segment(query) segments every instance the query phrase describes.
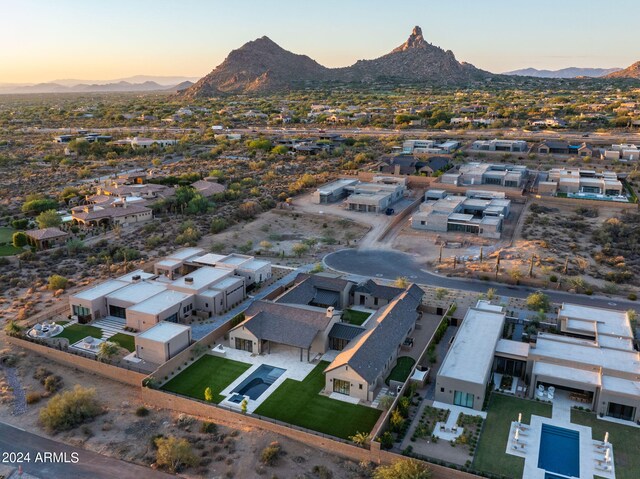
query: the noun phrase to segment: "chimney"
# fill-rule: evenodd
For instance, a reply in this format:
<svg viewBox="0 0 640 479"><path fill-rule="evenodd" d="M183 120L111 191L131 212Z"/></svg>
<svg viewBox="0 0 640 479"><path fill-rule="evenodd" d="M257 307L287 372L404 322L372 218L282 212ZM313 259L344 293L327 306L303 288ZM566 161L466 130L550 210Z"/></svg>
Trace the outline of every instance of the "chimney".
<svg viewBox="0 0 640 479"><path fill-rule="evenodd" d="M394 175L400 175L400 165L396 164L395 166L394 164Z"/></svg>
<svg viewBox="0 0 640 479"><path fill-rule="evenodd" d="M136 283L140 281L141 280L141 276L139 275L136 275L132 276L132 282Z"/></svg>
<svg viewBox="0 0 640 479"><path fill-rule="evenodd" d="M193 284L194 281L192 277L185 277L184 281L185 281L186 284Z"/></svg>
<svg viewBox="0 0 640 479"><path fill-rule="evenodd" d="M326 313L326 317L328 318L332 318L334 314L334 307L331 306L327 308Z"/></svg>

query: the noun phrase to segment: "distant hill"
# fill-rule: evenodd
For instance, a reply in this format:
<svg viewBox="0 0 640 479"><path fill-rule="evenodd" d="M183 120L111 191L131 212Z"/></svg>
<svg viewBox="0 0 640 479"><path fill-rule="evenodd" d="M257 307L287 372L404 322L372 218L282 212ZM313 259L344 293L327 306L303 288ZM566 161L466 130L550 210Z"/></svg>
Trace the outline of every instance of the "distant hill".
<svg viewBox="0 0 640 479"><path fill-rule="evenodd" d="M640 62L636 62L627 68L607 75L606 78L616 79L617 78L621 78L640 79Z"/></svg>
<svg viewBox="0 0 640 479"><path fill-rule="evenodd" d="M144 75L139 75L130 78L103 82L99 81L87 81L68 79L58 80L51 82L32 84L0 84L0 94L53 93L114 92L130 92L169 91L179 91L192 85L191 78L171 76L163 77L156 77ZM149 79L155 77L157 81Z"/></svg>
<svg viewBox="0 0 640 479"><path fill-rule="evenodd" d="M598 68L586 68L571 67L558 70L540 70L533 68L527 68L503 73L504 75L515 76L527 76L541 78L567 78L590 77L596 78L603 77L611 73L621 70L620 68L612 68L608 69Z"/></svg>
<svg viewBox="0 0 640 479"><path fill-rule="evenodd" d="M204 97L229 93L256 93L293 89L312 83L325 82L361 82L365 83L383 80L395 80L407 82L425 82L441 84L456 84L467 83L472 80L483 80L491 78L493 74L480 70L469 64L457 61L453 53L430 44L423 37L420 27L415 27L406 42L380 58L369 60L361 60L347 68L328 68L321 65L306 55L295 54L284 49L267 37L263 37L247 43L240 48L231 52L225 60L210 73L182 93L187 97Z"/></svg>

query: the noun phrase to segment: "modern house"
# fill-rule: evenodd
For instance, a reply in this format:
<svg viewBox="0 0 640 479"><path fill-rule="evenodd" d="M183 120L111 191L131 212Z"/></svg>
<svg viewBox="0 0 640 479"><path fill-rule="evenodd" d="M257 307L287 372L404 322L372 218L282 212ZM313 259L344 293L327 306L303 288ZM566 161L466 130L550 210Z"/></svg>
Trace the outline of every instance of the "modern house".
<svg viewBox="0 0 640 479"><path fill-rule="evenodd" d="M151 147L155 145L158 147L162 148L175 145L178 143L177 140L169 139L155 139L138 137L134 137L129 140L131 147L135 149L146 149Z"/></svg>
<svg viewBox="0 0 640 479"><path fill-rule="evenodd" d="M538 153L543 154L577 155L581 157L593 156L595 150L584 142L575 144L559 140L546 140L541 143L538 148Z"/></svg>
<svg viewBox="0 0 640 479"><path fill-rule="evenodd" d="M193 317L206 318L221 314L235 307L246 298L247 284L256 280L256 275L266 278L272 276L270 263L239 255L227 255L220 258L231 258L231 263L218 262L225 266L209 266L196 260L207 256L201 248L185 248L154 264L154 273L147 273L140 270L100 284L70 296L69 300L73 315L83 322L108 317L139 331L147 330L162 321L181 323L191 321ZM239 256L243 261L238 265L232 261Z"/></svg>
<svg viewBox="0 0 640 479"><path fill-rule="evenodd" d="M69 233L63 231L56 227L42 228L44 229L29 230L25 231L27 238L28 244L34 247L38 250L43 250L64 245L69 237Z"/></svg>
<svg viewBox="0 0 640 479"><path fill-rule="evenodd" d="M451 162L451 157L433 156L426 158L418 158L411 155L401 154L399 155L382 157L377 167L377 172L398 175L410 175L421 174L431 176L438 172L443 172L447 170Z"/></svg>
<svg viewBox="0 0 640 479"><path fill-rule="evenodd" d="M500 152L524 152L528 151L527 141L519 140L492 139L494 140L478 140L473 142L470 149L477 151Z"/></svg>
<svg viewBox="0 0 640 479"><path fill-rule="evenodd" d="M325 393L330 394L335 392L365 401L372 401L377 390L395 363L403 343L413 330L420 315L418 311L424 292L417 285L411 285L389 303L378 310L367 322L362 331L351 339L325 370Z"/></svg>
<svg viewBox="0 0 640 479"><path fill-rule="evenodd" d="M451 154L460 146L460 142L453 140L446 140L443 142L439 142L435 140L426 140L415 139L411 140L404 140L402 147L402 154Z"/></svg>
<svg viewBox="0 0 640 479"><path fill-rule="evenodd" d="M467 191L467 196L449 195L444 190L429 190L425 195L425 203L420 204L420 210L414 214L411 220L412 228L417 229L436 232L460 232L476 234L483 237L500 239L504 221L509 215L511 201L504 198L493 198L490 191L484 195L480 192Z"/></svg>
<svg viewBox="0 0 640 479"><path fill-rule="evenodd" d="M460 166L458 170L447 173L441 176L440 181L444 184L450 184L458 186L479 185L492 185L510 188L522 188L527 181L528 173L527 167L522 165L496 164L491 164L475 162L471 162Z"/></svg>
<svg viewBox="0 0 640 479"><path fill-rule="evenodd" d="M623 196L625 190L622 183L615 172L588 170L577 168L554 168L549 171L545 180L538 183L538 193L542 195L554 195L561 193L571 196L575 196L579 197L584 196L601 195L607 197L619 197Z"/></svg>
<svg viewBox="0 0 640 479"><path fill-rule="evenodd" d="M371 182L361 182L357 180L345 179L338 180L318 188L312 195L312 202L319 204L326 204L346 198L346 205L348 209L354 211L379 213L385 211L389 206L403 198L406 188L406 179L388 176L375 176Z"/></svg>
<svg viewBox="0 0 640 479"><path fill-rule="evenodd" d="M627 312L564 303L558 313L558 333L539 332L535 341L531 343L510 340L502 337L505 315L502 307L479 301L475 308L469 309L444 360L436 379L436 400L480 410L494 372L509 375L525 384L528 396L533 398L539 389L553 386L556 391L564 391L572 398L601 415L632 422L640 421L640 353L634 349L632 330Z"/></svg>
<svg viewBox="0 0 640 479"><path fill-rule="evenodd" d="M164 321L135 336L135 348L136 356L140 359L151 363L160 364L164 363L189 346L191 342L191 327Z"/></svg>

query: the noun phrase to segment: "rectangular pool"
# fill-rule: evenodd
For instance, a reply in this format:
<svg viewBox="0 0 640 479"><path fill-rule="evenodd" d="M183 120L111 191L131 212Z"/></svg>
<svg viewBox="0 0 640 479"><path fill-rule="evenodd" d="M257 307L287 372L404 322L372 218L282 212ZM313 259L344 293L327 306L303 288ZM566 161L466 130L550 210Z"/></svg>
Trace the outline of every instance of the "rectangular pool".
<svg viewBox="0 0 640 479"><path fill-rule="evenodd" d="M552 426L548 424L543 424L541 432L540 447L538 462L538 467L550 473L545 476L549 478L556 478L555 474L572 477L580 477L579 450L579 433L578 431Z"/></svg>
<svg viewBox="0 0 640 479"><path fill-rule="evenodd" d="M261 365L249 376L238 385L232 392L242 396L249 396L250 399L255 400L279 378L286 370L268 365Z"/></svg>

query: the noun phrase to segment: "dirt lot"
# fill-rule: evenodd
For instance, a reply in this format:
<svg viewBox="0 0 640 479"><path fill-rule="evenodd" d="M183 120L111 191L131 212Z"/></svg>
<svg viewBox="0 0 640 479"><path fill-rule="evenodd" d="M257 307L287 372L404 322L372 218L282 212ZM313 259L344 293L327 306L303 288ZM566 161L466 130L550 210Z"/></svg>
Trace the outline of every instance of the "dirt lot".
<svg viewBox="0 0 640 479"><path fill-rule="evenodd" d="M341 218L331 215L304 212L296 208L292 210L276 209L263 213L250 223L237 224L221 233L203 237L199 243L200 247L224 253L238 252L238 248L247 245L249 254L258 253L263 256L277 258L272 260L284 265L295 265L301 262L311 262L317 260L326 254L351 244L357 244L369 230L366 226L347 218ZM296 258L293 249L295 244L309 242L309 251ZM277 259L283 252L286 257Z"/></svg>
<svg viewBox="0 0 640 479"><path fill-rule="evenodd" d="M357 464L315 450L305 445L275 434L256 429L235 430L218 425L216 434L200 433L201 420L163 410L151 410L147 417L139 417L134 413L141 404L138 390L100 377L55 364L36 354L25 352L0 340L0 356L14 355L18 357L17 370L22 385L27 391L44 392L44 387L32 376L37 367L46 367L63 378L63 390L72 388L75 384L95 388L99 399L105 408L106 412L88 424L54 436L47 434L38 424L39 409L46 404L47 398L41 399L38 403L27 406L27 412L17 416L12 414L13 404L6 400L12 396L5 383L4 373L0 371L0 391L4 390L0 404L0 420L35 433L110 456L146 465L152 464L156 458L152 442L155 436L162 434L188 438L196 455L201 458L200 465L182 472L182 477L228 477L247 478L251 477L306 478L328 477L339 478L354 478L367 477L366 470ZM273 441L279 441L284 453L275 466L263 466L260 461L260 452ZM318 475L324 468L331 471L332 475Z"/></svg>
<svg viewBox="0 0 640 479"><path fill-rule="evenodd" d="M512 246L507 245L497 248L500 252L500 277L506 281L517 282L522 278L530 282L528 278L533 256L533 282L547 285L555 279L564 287L574 289L578 292L600 289L610 294L623 293L628 289L628 282L625 276L629 266L623 257L612 258L602 254L604 248L593 240L594 233L604 224L613 218L620 218L621 213L618 209L609 207L595 208L582 208L572 205L548 207L536 204L534 200L525 210L521 228L517 232ZM459 261L454 274L483 274L493 277L495 273L497 252L484 250L486 262L466 262L463 268ZM449 257L440 270L454 273L452 261Z"/></svg>

